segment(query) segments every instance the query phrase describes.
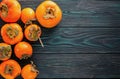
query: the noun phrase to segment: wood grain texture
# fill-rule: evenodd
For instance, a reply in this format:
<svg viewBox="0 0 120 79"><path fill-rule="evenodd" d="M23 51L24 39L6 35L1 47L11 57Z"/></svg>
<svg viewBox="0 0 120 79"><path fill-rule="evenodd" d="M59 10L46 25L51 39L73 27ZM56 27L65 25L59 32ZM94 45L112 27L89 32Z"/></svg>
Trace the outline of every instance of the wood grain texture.
<svg viewBox="0 0 120 79"><path fill-rule="evenodd" d="M33 58L35 63L39 63L36 65L39 67L40 73L38 77L41 78L113 78L117 77L116 78L120 77L120 55L118 54L112 54L114 55L108 54L106 55L102 54L98 55L100 54L68 54L70 55L66 54L48 54L50 55L46 54L36 54L31 58Z"/></svg>
<svg viewBox="0 0 120 79"><path fill-rule="evenodd" d="M54 1L60 6L63 12L63 18L61 22L57 27L52 29L48 29L42 28L42 35L41 39L42 39L45 46L45 48L41 47L38 41L36 42L31 42L25 39L25 37L23 41L26 41L32 44L33 48L33 57L27 60L18 60L13 53L12 58L18 61L22 67L28 63L29 63L32 59L37 66L40 72L39 76L36 78L120 78L120 1L118 0L52 0ZM26 7L30 7L34 9L35 10L38 5L45 0L18 0L22 6L22 9ZM6 23L1 20L0 21L0 28ZM23 27L24 27L24 25L19 19L18 23ZM19 77L15 79L21 79L21 77ZM3 41L0 37L0 41L2 42Z"/></svg>
<svg viewBox="0 0 120 79"><path fill-rule="evenodd" d="M34 54L31 59L27 60L21 60L21 61L13 57L15 59L22 65L22 67L27 64L31 62L28 61L33 60L37 67L40 72L40 73L37 78L119 78L120 76L120 55L118 54L111 54L113 55L109 54ZM21 79L20 75L19 77L15 78L17 79Z"/></svg>
<svg viewBox="0 0 120 79"><path fill-rule="evenodd" d="M93 28L89 29L83 28L55 28L57 29L52 30L52 34L48 32L44 32L42 39L45 46L45 48L41 48L40 44L37 44L40 42L34 43L32 44L34 48L34 50L39 50L34 52L36 53L69 53L67 54L72 53L120 53L119 50L120 52L120 29L116 28L112 29L114 28L109 29L111 28ZM38 49L39 48L41 49ZM57 51L59 52L56 52Z"/></svg>

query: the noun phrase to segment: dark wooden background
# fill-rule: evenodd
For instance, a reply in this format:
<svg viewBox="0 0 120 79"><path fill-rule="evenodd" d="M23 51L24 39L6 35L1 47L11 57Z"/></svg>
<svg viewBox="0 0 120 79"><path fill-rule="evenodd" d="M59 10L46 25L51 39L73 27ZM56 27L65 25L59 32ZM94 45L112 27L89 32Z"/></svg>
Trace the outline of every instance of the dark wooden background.
<svg viewBox="0 0 120 79"><path fill-rule="evenodd" d="M57 27L52 29L48 29L42 28L43 32L42 37L41 37L46 48L42 48L38 41L36 42L30 42L32 45L34 50L32 58L25 60L20 61L13 54L12 58L18 61L22 67L27 64L32 59L37 66L40 72L40 73L37 78L120 78L120 0L52 0L54 1L60 6L63 12L63 18L61 22ZM22 6L22 8L26 7L30 7L34 9L35 10L38 5L45 0L19 0ZM0 21L0 26L4 25L5 23L6 22ZM22 27L24 26L22 22L18 20L18 22ZM28 41L25 38L24 41Z"/></svg>

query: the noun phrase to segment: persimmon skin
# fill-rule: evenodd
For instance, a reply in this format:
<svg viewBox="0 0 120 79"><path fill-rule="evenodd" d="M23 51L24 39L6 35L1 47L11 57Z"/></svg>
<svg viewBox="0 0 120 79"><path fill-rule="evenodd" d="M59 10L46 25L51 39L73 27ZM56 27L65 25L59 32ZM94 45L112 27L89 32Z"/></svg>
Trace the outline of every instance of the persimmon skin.
<svg viewBox="0 0 120 79"><path fill-rule="evenodd" d="M2 13L1 11L0 13L1 19L6 22L14 22L18 21L21 15L21 7L20 3L16 0L2 0L1 4L0 5L5 4L6 4L8 8L8 12L7 16L3 16Z"/></svg>
<svg viewBox="0 0 120 79"><path fill-rule="evenodd" d="M25 65L22 69L21 74L21 76L25 79L35 79L37 77L38 73L36 72L31 71L32 67L32 65L30 64Z"/></svg>
<svg viewBox="0 0 120 79"><path fill-rule="evenodd" d="M13 45L21 41L22 41L23 37L23 34L22 29L20 25L16 23L12 23L8 24L4 24L6 25L2 26L1 31L1 35L4 42L8 44ZM18 35L14 38L13 39L9 38L7 34L7 30L6 29L10 26L13 28L18 30L19 31Z"/></svg>
<svg viewBox="0 0 120 79"><path fill-rule="evenodd" d="M14 52L17 58L22 59L26 59L22 57L24 56L22 55L26 55L30 57L32 56L33 49L31 45L27 42L26 42L22 41L24 42L19 42L19 43L15 45Z"/></svg>
<svg viewBox="0 0 120 79"><path fill-rule="evenodd" d="M43 2L37 7L36 12L36 17L38 21L43 27L48 28L53 28L54 27L61 21L62 17L62 12L58 5L54 2L49 0L46 0ZM49 7L55 9L54 16L55 14L55 18L51 19L44 19L44 18L46 11L46 9Z"/></svg>
<svg viewBox="0 0 120 79"><path fill-rule="evenodd" d="M30 41L37 41L38 39L37 40L31 39L29 37L30 31L29 31L33 26L37 31L39 28L39 34L38 32L37 36L39 39L42 33L41 30L39 26L35 24L32 24L28 26L25 28L24 34L26 38Z"/></svg>
<svg viewBox="0 0 120 79"><path fill-rule="evenodd" d="M10 59L10 60L5 61L1 63L0 68L0 72L1 76L5 78L6 79L13 79L17 77L19 74L20 76L21 71L21 68L19 64L17 64L19 63L14 60ZM5 69L7 65L14 67L13 68L13 70L11 74L7 74L5 73Z"/></svg>
<svg viewBox="0 0 120 79"><path fill-rule="evenodd" d="M22 22L25 23L30 20L33 19L35 19L35 13L33 9L28 7L26 8L25 8L22 10L21 17Z"/></svg>
<svg viewBox="0 0 120 79"><path fill-rule="evenodd" d="M10 58L12 54L12 50L11 46L5 43L0 43L0 47L4 47L3 46L5 47L10 46L10 50L6 58L5 56L4 58L2 58L4 57L0 58L0 60L4 61L10 59ZM3 53L5 52L0 52Z"/></svg>

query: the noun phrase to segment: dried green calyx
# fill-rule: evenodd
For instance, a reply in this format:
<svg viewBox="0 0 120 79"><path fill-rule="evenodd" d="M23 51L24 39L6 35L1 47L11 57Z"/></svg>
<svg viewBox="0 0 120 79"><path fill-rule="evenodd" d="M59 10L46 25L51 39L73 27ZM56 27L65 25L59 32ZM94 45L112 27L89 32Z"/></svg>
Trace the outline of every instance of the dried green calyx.
<svg viewBox="0 0 120 79"><path fill-rule="evenodd" d="M30 25L36 22L36 19L32 19L28 20L25 24L25 28Z"/></svg>
<svg viewBox="0 0 120 79"><path fill-rule="evenodd" d="M49 6L46 10L46 15L45 13L44 19L52 19L56 17L55 14L55 9L50 7Z"/></svg>
<svg viewBox="0 0 120 79"><path fill-rule="evenodd" d="M8 6L6 4L2 4L0 7L0 9L2 16L6 17L8 14Z"/></svg>
<svg viewBox="0 0 120 79"><path fill-rule="evenodd" d="M39 39L39 35L41 31L40 32L40 28L36 29L34 26L30 28L29 31L30 32L29 37L32 41L37 41Z"/></svg>
<svg viewBox="0 0 120 79"><path fill-rule="evenodd" d="M31 66L32 64L31 71L32 72L39 74L39 72L36 68L36 66L33 62L32 60L31 62Z"/></svg>
<svg viewBox="0 0 120 79"><path fill-rule="evenodd" d="M6 30L8 37L12 39L16 37L19 33L19 30L16 29L11 27L10 25Z"/></svg>
<svg viewBox="0 0 120 79"><path fill-rule="evenodd" d="M10 45L6 46L1 46L0 49L0 59L8 57L12 56L11 55L10 53L12 50Z"/></svg>
<svg viewBox="0 0 120 79"><path fill-rule="evenodd" d="M21 58L20 59L20 60L25 59L29 59L27 58L31 57L31 55L25 54L23 54Z"/></svg>
<svg viewBox="0 0 120 79"><path fill-rule="evenodd" d="M13 66L7 65L6 64L4 72L6 74L10 74L11 76L14 69Z"/></svg>

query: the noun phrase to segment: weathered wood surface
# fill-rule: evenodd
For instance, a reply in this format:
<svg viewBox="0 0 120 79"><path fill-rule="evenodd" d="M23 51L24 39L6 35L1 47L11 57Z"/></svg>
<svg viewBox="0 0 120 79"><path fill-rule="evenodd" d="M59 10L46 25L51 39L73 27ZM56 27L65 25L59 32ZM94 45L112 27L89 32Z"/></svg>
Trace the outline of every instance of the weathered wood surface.
<svg viewBox="0 0 120 79"><path fill-rule="evenodd" d="M43 33L41 37L46 48L42 48L39 43L40 42L31 42L32 45L34 49L34 53L32 57L28 60L22 61L18 60L13 54L12 58L16 59L21 65L22 67L27 64L31 60L33 60L38 67L40 73L38 77L39 78L116 78L120 78L120 0L52 0L55 1L60 6L63 12L63 18L61 22L56 28L52 29L48 29L42 28ZM26 7L30 7L34 9L35 10L38 5L45 0L19 0L22 6L22 8ZM0 21L0 26L4 25L5 23L6 22ZM22 22L21 21L17 22L23 27L24 26ZM28 41L25 38L24 41ZM0 40L2 41L1 37Z"/></svg>

